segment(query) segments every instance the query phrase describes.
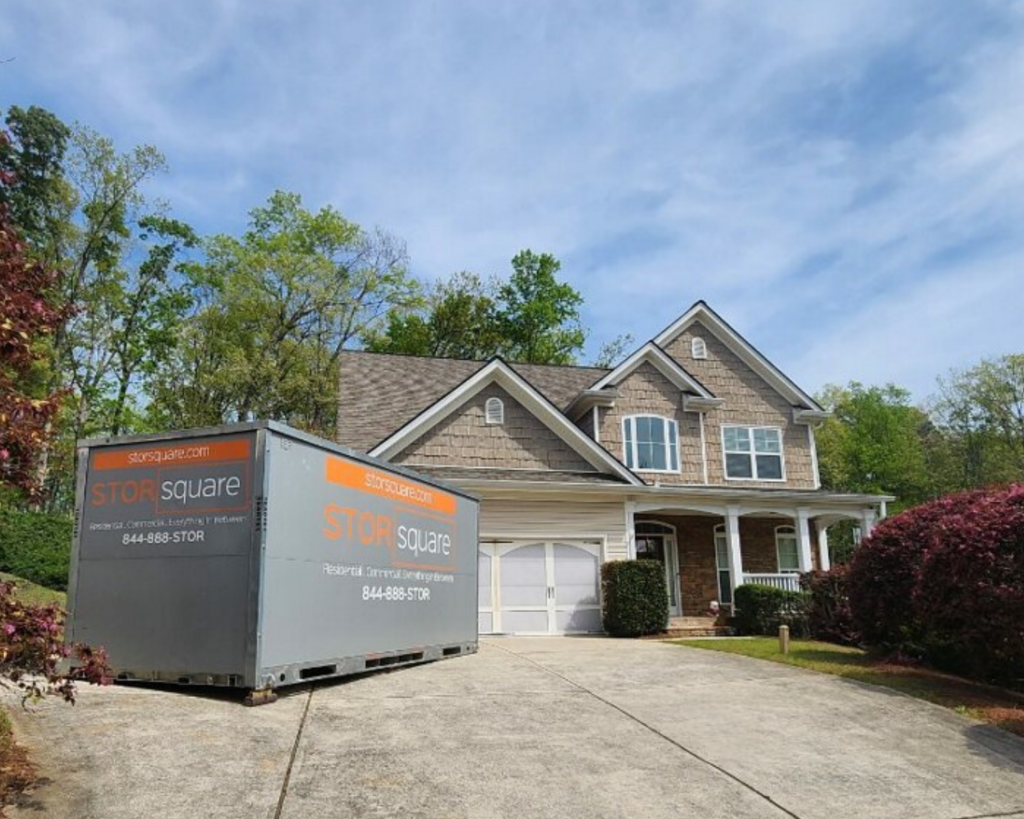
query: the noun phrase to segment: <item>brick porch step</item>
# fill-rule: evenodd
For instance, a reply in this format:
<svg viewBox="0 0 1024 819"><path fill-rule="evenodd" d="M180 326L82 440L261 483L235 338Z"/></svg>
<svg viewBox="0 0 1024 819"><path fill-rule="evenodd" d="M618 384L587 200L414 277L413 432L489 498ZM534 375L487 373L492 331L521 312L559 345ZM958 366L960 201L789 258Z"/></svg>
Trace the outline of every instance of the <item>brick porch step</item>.
<svg viewBox="0 0 1024 819"><path fill-rule="evenodd" d="M707 637L730 636L735 632L728 626L716 625L715 619L710 617L699 617L689 616L687 617L671 617L666 631L656 637L663 639L670 638Z"/></svg>

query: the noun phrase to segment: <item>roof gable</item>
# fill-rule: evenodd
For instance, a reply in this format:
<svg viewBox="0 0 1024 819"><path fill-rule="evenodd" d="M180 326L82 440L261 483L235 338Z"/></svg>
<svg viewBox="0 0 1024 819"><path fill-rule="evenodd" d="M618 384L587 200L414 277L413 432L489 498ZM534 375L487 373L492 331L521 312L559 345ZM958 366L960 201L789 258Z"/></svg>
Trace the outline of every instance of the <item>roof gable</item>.
<svg viewBox="0 0 1024 819"><path fill-rule="evenodd" d="M588 463L600 472L614 475L626 482L635 485L643 485L641 481L620 462L581 431L550 401L501 359L494 359L469 377L446 395L429 406L394 432L370 451L371 455L384 458L391 458L447 417L456 409L491 384L496 384L506 391Z"/></svg>
<svg viewBox="0 0 1024 819"><path fill-rule="evenodd" d="M652 340L659 347L666 347L692 324L699 322L774 389L793 405L819 411L823 409L814 399L800 388L703 301L699 301Z"/></svg>
<svg viewBox="0 0 1024 819"><path fill-rule="evenodd" d="M665 353L655 342L648 342L636 351L618 366L603 377L590 388L594 390L602 389L619 384L645 362L651 364L682 391L692 393L702 398L713 399L714 395L676 361Z"/></svg>

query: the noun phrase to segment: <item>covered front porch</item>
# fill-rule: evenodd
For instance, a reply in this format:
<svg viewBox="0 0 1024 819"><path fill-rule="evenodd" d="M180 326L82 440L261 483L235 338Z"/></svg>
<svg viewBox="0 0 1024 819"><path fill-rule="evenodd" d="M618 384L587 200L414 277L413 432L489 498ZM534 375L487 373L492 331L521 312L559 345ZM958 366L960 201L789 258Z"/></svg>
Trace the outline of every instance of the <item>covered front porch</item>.
<svg viewBox="0 0 1024 819"><path fill-rule="evenodd" d="M791 506L784 504L747 503L711 504L676 498L670 500L633 503L627 510L630 557L656 559L664 564L671 618L704 616L717 610L732 613L735 589L742 584L763 584L786 590L799 591L799 574L814 569L829 569L828 527L841 520L855 519L863 536L867 536L884 510L884 505L855 502Z"/></svg>

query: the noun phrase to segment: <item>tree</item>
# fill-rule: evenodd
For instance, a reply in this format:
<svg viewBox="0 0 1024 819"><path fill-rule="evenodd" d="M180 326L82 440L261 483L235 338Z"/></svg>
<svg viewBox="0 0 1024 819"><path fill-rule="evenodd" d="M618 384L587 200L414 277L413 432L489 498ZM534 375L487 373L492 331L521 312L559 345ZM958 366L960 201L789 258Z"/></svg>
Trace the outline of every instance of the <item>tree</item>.
<svg viewBox="0 0 1024 819"><path fill-rule="evenodd" d="M350 340L370 334L390 308L414 303L419 297L417 284L407 275L405 245L383 231L366 232L329 206L314 212L305 209L298 195L278 191L250 214L249 228L240 239L220 234L205 242L207 259L190 270L198 295L196 311L174 360L159 374L155 388L164 412L187 424L201 419L204 423L253 418L279 419L326 436L332 433L336 419L340 352Z"/></svg>
<svg viewBox="0 0 1024 819"><path fill-rule="evenodd" d="M501 350L501 340L496 323L495 284L484 284L479 277L469 272L460 272L445 281L438 282L424 300L424 304L413 310L392 309L388 312L386 326L367 335L363 340L365 349L376 352L476 360L490 358Z"/></svg>
<svg viewBox="0 0 1024 819"><path fill-rule="evenodd" d="M59 282L58 272L44 267L42 263L27 258L26 248L11 223L8 199L0 197L0 281L4 282L0 294L0 484L14 487L35 498L40 492L38 461L44 445L47 426L57 410L61 395L59 391L47 393L37 368L46 358L44 344L68 313L52 302L52 295ZM15 181L12 172L0 170L0 190L6 191ZM5 145L8 138L0 131L0 145Z"/></svg>
<svg viewBox="0 0 1024 819"><path fill-rule="evenodd" d="M632 334L626 333L616 337L602 346L593 362L592 366L610 369L617 365L625 356L634 343L634 338Z"/></svg>
<svg viewBox="0 0 1024 819"><path fill-rule="evenodd" d="M956 489L1024 480L1024 354L1010 354L998 358L984 360L972 368L960 371L952 370L946 378L939 378L940 396L933 411L939 427L946 434L950 450L948 461L955 471L952 477Z"/></svg>
<svg viewBox="0 0 1024 819"><path fill-rule="evenodd" d="M13 105L8 111L5 119L10 138L0 143L0 173L9 173L11 182L0 190L0 200L9 207L9 218L33 254L47 265L56 266L59 260L55 254L55 239L62 236L70 219L71 192L62 170L71 129L50 112L36 106L23 109Z"/></svg>
<svg viewBox="0 0 1024 819"><path fill-rule="evenodd" d="M502 338L502 353L512 361L527 363L573 364L587 339L580 322L579 309L583 302L582 295L568 284L559 282L555 277L562 265L552 254L537 254L528 249L520 252L512 260L513 274L498 290L499 309L496 315L496 323Z"/></svg>
<svg viewBox="0 0 1024 819"><path fill-rule="evenodd" d="M846 388L829 385L817 400L834 415L821 425L816 433L819 466L823 486L828 489L857 492L894 494L898 497L897 507L918 503L934 495L934 483L927 469L922 432L928 428L928 417L923 411L911 405L909 391L892 384L881 387L868 387L852 381Z"/></svg>

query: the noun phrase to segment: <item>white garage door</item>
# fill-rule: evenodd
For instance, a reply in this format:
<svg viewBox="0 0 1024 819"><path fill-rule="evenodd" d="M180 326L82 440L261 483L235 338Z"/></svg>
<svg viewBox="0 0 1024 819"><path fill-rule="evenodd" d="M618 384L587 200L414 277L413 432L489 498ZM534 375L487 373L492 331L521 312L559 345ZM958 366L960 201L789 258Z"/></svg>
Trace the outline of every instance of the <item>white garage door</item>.
<svg viewBox="0 0 1024 819"><path fill-rule="evenodd" d="M600 547L597 543L569 542L554 540L481 545L479 561L480 603L479 625L481 633L547 634L601 631L599 588Z"/></svg>

